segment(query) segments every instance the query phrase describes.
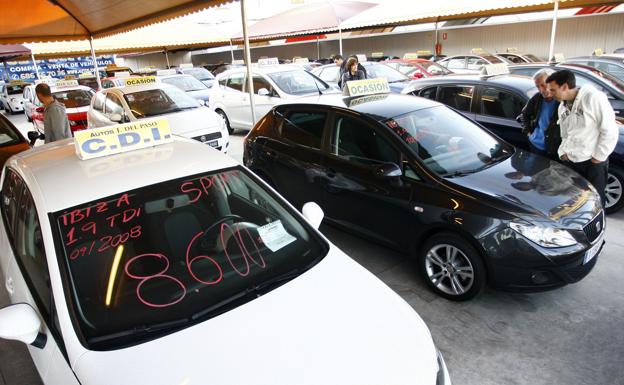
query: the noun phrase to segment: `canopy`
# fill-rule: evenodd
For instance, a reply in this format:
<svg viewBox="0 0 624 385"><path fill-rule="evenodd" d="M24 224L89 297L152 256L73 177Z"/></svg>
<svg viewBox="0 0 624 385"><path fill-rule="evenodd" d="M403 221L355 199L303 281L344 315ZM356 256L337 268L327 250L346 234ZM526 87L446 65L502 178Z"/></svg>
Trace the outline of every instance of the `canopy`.
<svg viewBox="0 0 624 385"><path fill-rule="evenodd" d="M248 30L250 40L267 40L300 35L313 34L330 31L337 30L341 23L357 14L375 6L377 3L358 1L325 1L325 2L306 4L275 15L262 20L250 26ZM242 30L234 37L237 41L242 39Z"/></svg>
<svg viewBox="0 0 624 385"><path fill-rule="evenodd" d="M30 50L26 47L20 44L12 44L10 45L0 45L0 59L4 60L8 60L14 58L27 55L30 55Z"/></svg>
<svg viewBox="0 0 624 385"><path fill-rule="evenodd" d="M0 25L0 44L72 40L85 40L91 36L98 38L129 31L133 29L168 20L207 8L234 1L232 0L117 0L113 1L91 0L19 0L0 0L0 7L2 18Z"/></svg>
<svg viewBox="0 0 624 385"><path fill-rule="evenodd" d="M342 30L367 28L373 26L391 26L459 19L491 16L507 14L552 10L554 6L554 0L482 0L476 1L438 0L427 2L418 2L418 6L410 7L405 7L405 0L386 0L375 7L361 13L341 24ZM600 4L621 3L621 0L559 0L559 8L569 8Z"/></svg>

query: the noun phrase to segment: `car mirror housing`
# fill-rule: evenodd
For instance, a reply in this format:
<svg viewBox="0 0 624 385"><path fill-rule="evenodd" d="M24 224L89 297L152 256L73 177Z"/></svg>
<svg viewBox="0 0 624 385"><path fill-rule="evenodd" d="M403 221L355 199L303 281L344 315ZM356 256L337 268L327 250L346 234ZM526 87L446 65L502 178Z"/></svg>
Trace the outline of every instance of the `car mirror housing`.
<svg viewBox="0 0 624 385"><path fill-rule="evenodd" d="M316 229L318 229L321 223L324 216L324 212L318 204L314 202L308 202L304 204L302 210L302 214L312 226Z"/></svg>
<svg viewBox="0 0 624 385"><path fill-rule="evenodd" d="M41 326L41 322L36 312L30 305L24 303L20 303L5 307L0 310L0 337L5 339L21 341L27 344L32 344L37 347L42 348L45 344L46 336L38 331Z"/></svg>
<svg viewBox="0 0 624 385"><path fill-rule="evenodd" d="M114 122L121 123L123 120L123 118L121 114L115 113L116 114L111 114L109 117L110 120Z"/></svg>
<svg viewBox="0 0 624 385"><path fill-rule="evenodd" d="M265 88L260 88L258 91L258 95L261 96L269 96L271 95L270 91Z"/></svg>
<svg viewBox="0 0 624 385"><path fill-rule="evenodd" d="M400 167L395 163L387 162L389 163L383 163L375 167L374 167L373 171L375 176L383 178L391 178L398 177L402 176L402 171Z"/></svg>
<svg viewBox="0 0 624 385"><path fill-rule="evenodd" d="M41 137L41 135L39 132L35 131L30 131L27 134L28 138L32 143Z"/></svg>

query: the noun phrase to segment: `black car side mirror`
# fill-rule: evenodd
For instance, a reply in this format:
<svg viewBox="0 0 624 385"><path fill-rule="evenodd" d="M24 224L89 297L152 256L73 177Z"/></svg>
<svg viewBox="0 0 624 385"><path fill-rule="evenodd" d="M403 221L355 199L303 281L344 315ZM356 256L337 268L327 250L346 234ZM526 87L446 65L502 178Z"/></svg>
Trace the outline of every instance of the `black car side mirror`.
<svg viewBox="0 0 624 385"><path fill-rule="evenodd" d="M389 178L400 177L403 173L400 167L395 163L387 162L389 163L383 163L374 167L373 172L375 176L382 178Z"/></svg>
<svg viewBox="0 0 624 385"><path fill-rule="evenodd" d="M31 147L35 143L37 139L44 139L44 135L40 133L37 131L29 131L27 134Z"/></svg>

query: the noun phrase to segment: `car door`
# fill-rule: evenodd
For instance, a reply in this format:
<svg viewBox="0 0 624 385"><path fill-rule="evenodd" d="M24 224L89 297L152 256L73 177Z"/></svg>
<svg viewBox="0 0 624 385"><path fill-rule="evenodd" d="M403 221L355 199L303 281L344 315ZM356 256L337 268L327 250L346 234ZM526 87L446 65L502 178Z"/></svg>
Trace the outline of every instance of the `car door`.
<svg viewBox="0 0 624 385"><path fill-rule="evenodd" d="M478 86L478 95L476 99L475 120L505 140L515 145L523 148L527 148L528 142L526 135L522 134L522 125L515 120L520 115L528 99L517 94L509 90L493 86Z"/></svg>
<svg viewBox="0 0 624 385"><path fill-rule="evenodd" d="M463 84L456 85L454 84L445 84L439 86L437 95L438 101L453 108L467 117L473 120L475 119L473 104L475 85Z"/></svg>
<svg viewBox="0 0 624 385"><path fill-rule="evenodd" d="M112 120L113 115L119 115L122 117L122 121L126 120L127 114L125 113L124 106L119 96L112 92L107 92L104 104L104 121L107 122L105 125L112 125L120 123Z"/></svg>
<svg viewBox="0 0 624 385"><path fill-rule="evenodd" d="M32 116L32 111L34 110L33 103L31 96L31 89L32 87L26 86L28 87L25 87L23 92L24 104L24 108L25 114L29 120Z"/></svg>
<svg viewBox="0 0 624 385"><path fill-rule="evenodd" d="M244 123L250 121L251 114L248 96L243 93L244 88L245 76L245 72L238 72L229 75L227 80L222 99L226 114L232 127L237 128L250 128ZM247 113L248 117L244 117Z"/></svg>
<svg viewBox="0 0 624 385"><path fill-rule="evenodd" d="M253 84L255 108L255 122L257 122L273 108L280 100L280 96L275 88L263 75L257 74L253 74ZM245 116L247 125L247 128L251 129L254 126L250 119L251 113L249 106L249 97L248 93L245 93L245 99L248 104L248 108L249 114ZM268 95L264 92L268 92Z"/></svg>
<svg viewBox="0 0 624 385"><path fill-rule="evenodd" d="M323 193L322 206L328 219L342 226L356 231L362 235L396 248L404 248L410 232L410 205L411 183L405 181L401 176L385 177L377 175L380 166L392 164L402 165L402 153L389 138L389 133L375 123L347 113L336 112L332 120L329 141L323 161L324 170L322 178L323 184Z"/></svg>
<svg viewBox="0 0 624 385"><path fill-rule="evenodd" d="M259 151L260 163L266 165L266 171L269 175L277 190L299 209L307 201L313 201L320 203L322 198L321 189L321 179L323 175L323 169L321 164L322 156L321 150L328 117L327 110L305 107L292 106L287 109L280 109L278 113L284 118L278 119L276 137L259 139L263 149Z"/></svg>
<svg viewBox="0 0 624 385"><path fill-rule="evenodd" d="M106 94L103 92L97 92L93 98L92 97L91 106L87 114L88 122L90 128L101 127L106 125L107 120L104 115L104 105L106 98Z"/></svg>
<svg viewBox="0 0 624 385"><path fill-rule="evenodd" d="M9 245L8 249L1 251L10 255L5 283L12 304L27 303L37 312L42 322L41 333L47 336L44 347L28 346L29 352L44 383L51 384L78 384L66 358L52 294L47 254L44 246L39 217L31 193L21 178L12 169L7 169L2 190L2 214ZM56 263L53 259L50 263Z"/></svg>

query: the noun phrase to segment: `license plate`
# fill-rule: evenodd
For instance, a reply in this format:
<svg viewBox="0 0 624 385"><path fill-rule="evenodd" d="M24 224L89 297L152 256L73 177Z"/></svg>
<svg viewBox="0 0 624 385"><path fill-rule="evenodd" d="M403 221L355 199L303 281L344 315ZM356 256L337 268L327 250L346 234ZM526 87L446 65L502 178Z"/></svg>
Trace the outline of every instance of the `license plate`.
<svg viewBox="0 0 624 385"><path fill-rule="evenodd" d="M601 237L586 253L584 257L583 264L586 264L594 258L597 254L601 247L603 242L603 238Z"/></svg>
<svg viewBox="0 0 624 385"><path fill-rule="evenodd" d="M218 147L218 141L216 140L212 141L210 141L206 143L212 147Z"/></svg>

